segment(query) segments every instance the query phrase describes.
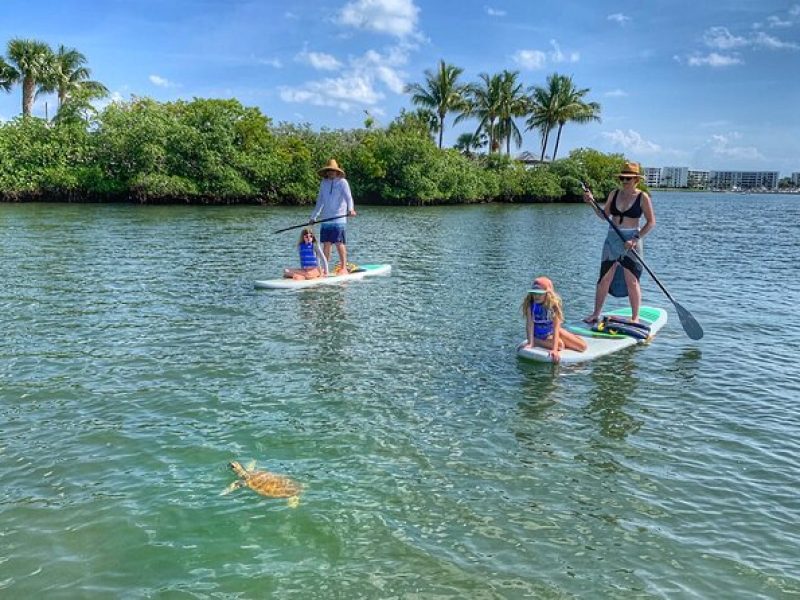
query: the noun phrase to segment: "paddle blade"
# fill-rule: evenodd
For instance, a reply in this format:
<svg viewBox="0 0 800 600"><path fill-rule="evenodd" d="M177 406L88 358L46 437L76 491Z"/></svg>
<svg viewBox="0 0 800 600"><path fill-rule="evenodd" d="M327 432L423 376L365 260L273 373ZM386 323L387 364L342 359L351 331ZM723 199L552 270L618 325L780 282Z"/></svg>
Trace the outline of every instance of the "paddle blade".
<svg viewBox="0 0 800 600"><path fill-rule="evenodd" d="M682 326L688 337L694 340L698 340L702 338L704 334L702 327L700 325L690 312L677 302L673 302L676 309Z"/></svg>

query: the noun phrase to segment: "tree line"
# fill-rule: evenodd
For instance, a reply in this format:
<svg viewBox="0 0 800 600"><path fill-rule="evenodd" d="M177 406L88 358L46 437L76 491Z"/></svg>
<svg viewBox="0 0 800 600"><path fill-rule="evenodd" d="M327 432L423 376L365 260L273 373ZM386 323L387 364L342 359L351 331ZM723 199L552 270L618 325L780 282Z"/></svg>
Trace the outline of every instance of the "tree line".
<svg viewBox="0 0 800 600"><path fill-rule="evenodd" d="M257 108L244 106L236 100L199 99L164 102L135 97L96 109L91 101L108 93L103 85L91 79L84 55L62 46L55 53L39 41L12 40L0 67L0 85L8 91L18 84L22 89L22 116L0 125L0 199L14 201L36 200L225 203L243 202L301 204L313 202L318 187L317 168L333 156L345 167L352 189L361 202L411 204L499 201L554 201L580 197L579 181L588 181L600 195L615 185L614 175L625 160L621 155L607 155L588 149L574 150L568 157L531 169L510 157L510 144L521 134L508 116L533 105L528 97L519 101L522 88L513 73L480 76L484 85L464 86L437 110L435 120L426 109L402 112L385 127L378 127L369 116L361 129L313 131L309 126L274 122ZM480 123L474 137L486 137L489 151L476 154L474 139L464 151L441 148L444 117L456 106L461 118L474 117ZM565 111L528 116L546 143L547 135L581 113ZM30 116L35 95L56 92L59 98L59 109L53 121ZM421 88L409 87L413 102L420 106ZM443 61L439 68L453 72ZM584 90L572 90L582 99ZM499 151L505 142L506 154Z"/></svg>

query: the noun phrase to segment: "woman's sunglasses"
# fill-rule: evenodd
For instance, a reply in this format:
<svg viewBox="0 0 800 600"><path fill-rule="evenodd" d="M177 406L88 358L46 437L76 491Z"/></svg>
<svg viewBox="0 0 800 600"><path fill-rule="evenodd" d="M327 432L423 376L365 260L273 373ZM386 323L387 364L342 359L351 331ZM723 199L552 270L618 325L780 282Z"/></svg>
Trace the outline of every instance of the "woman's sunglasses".
<svg viewBox="0 0 800 600"><path fill-rule="evenodd" d="M629 181L634 179L634 177L623 176L619 176L618 179L619 181L624 182Z"/></svg>

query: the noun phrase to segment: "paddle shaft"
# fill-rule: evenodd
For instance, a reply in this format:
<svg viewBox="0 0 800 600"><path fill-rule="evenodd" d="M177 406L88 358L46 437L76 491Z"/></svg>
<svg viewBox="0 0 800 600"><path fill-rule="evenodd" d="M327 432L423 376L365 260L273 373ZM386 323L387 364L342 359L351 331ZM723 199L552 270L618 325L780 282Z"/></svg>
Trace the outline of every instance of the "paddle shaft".
<svg viewBox="0 0 800 600"><path fill-rule="evenodd" d="M312 221L298 225L296 225L274 231L273 233L275 234L283 232L290 230L304 227L314 225L314 224L327 222L342 218L348 215L339 215L341 216L332 217L316 221Z"/></svg>

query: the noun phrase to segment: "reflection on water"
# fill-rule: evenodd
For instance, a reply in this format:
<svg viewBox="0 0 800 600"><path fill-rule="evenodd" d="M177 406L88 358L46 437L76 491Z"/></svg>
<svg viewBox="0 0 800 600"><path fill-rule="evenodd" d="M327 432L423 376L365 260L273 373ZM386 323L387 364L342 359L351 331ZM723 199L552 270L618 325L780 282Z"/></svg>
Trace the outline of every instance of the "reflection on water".
<svg viewBox="0 0 800 600"><path fill-rule="evenodd" d="M555 365L534 363L517 359L517 369L521 376L521 384L522 400L518 404L520 415L525 418L535 420L546 418L550 408L558 402L558 396L563 384L558 372L559 367Z"/></svg>
<svg viewBox="0 0 800 600"><path fill-rule="evenodd" d="M590 400L584 411L599 422L600 432L608 438L622 439L629 434L638 430L643 422L632 417L623 410L625 406L636 391L638 380L636 376L636 364L634 360L636 348L631 348L619 352L605 360L596 362L591 372L594 388L590 394Z"/></svg>
<svg viewBox="0 0 800 600"><path fill-rule="evenodd" d="M667 371L687 383L694 381L698 374L701 366L702 352L699 348L693 347L686 349L680 353L674 361L672 365L665 367Z"/></svg>

